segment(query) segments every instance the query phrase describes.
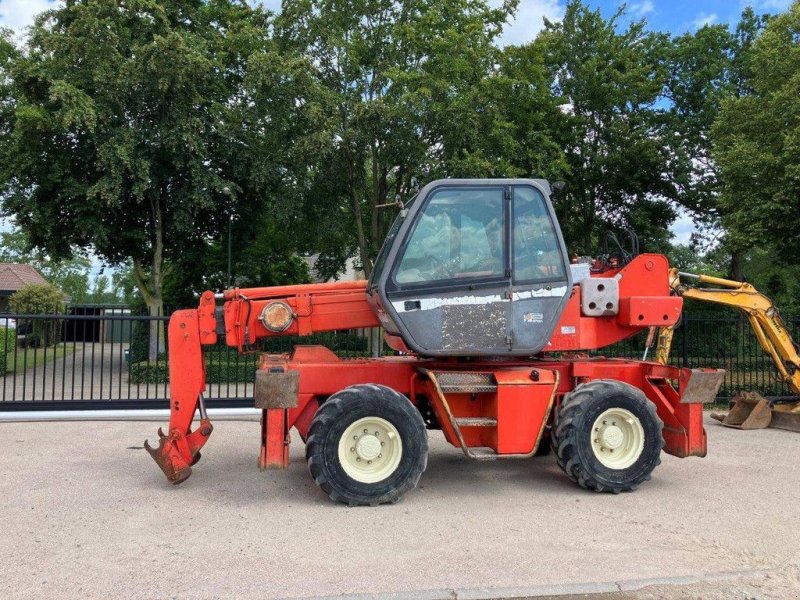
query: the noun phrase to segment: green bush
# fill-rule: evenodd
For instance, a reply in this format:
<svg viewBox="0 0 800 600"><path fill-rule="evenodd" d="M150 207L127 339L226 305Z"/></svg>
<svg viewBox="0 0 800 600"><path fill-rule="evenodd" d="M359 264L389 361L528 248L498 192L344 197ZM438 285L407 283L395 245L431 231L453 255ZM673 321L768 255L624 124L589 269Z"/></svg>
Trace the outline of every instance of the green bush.
<svg viewBox="0 0 800 600"><path fill-rule="evenodd" d="M235 349L221 343L205 349L206 383L250 383L254 381L258 358L257 354L239 355ZM331 332L302 337L277 337L268 339L268 344L261 350L273 353L288 353L298 344L307 345L320 344L329 348L342 358L354 358L368 355L368 339L349 332ZM165 356L154 362L147 361L146 342L144 344L144 352L134 352L133 338L131 344L131 363L129 367L129 376L131 384L147 384L168 383L168 364Z"/></svg>
<svg viewBox="0 0 800 600"><path fill-rule="evenodd" d="M18 314L64 314L66 310L66 298L63 292L56 287L48 283L42 284L29 284L22 287L9 298L9 306L11 311ZM31 321L31 331L27 337L28 344L34 346L44 345L49 346L58 343L61 339L62 319L37 319ZM20 325L26 324L22 318Z"/></svg>
<svg viewBox="0 0 800 600"><path fill-rule="evenodd" d="M14 351L15 345L15 339L16 331L12 328L0 327L0 377L7 371L7 357L9 353Z"/></svg>
<svg viewBox="0 0 800 600"><path fill-rule="evenodd" d="M129 349L130 361L136 363L148 360L149 348L149 321L133 321L131 328L131 336Z"/></svg>
<svg viewBox="0 0 800 600"><path fill-rule="evenodd" d="M163 384L168 383L168 366L166 362L154 362L142 361L129 364L129 380L131 384L139 385L140 384Z"/></svg>
<svg viewBox="0 0 800 600"><path fill-rule="evenodd" d="M254 381L257 361L255 356L240 357L237 363L235 355L228 361L223 361L206 359L206 383L250 383ZM135 385L148 384L164 384L169 382L168 362L164 361L155 362L141 361L129 365L129 375L130 383Z"/></svg>

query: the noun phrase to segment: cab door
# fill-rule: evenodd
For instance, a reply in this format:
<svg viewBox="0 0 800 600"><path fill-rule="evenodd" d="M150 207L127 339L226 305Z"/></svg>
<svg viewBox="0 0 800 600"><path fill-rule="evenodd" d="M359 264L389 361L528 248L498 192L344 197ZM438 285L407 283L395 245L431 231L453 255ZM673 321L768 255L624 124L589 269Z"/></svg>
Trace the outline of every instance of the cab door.
<svg viewBox="0 0 800 600"><path fill-rule="evenodd" d="M539 188L534 185L512 185L511 218L512 291L512 312L511 323L514 353L537 353L545 349L570 296L572 284L566 249L551 204Z"/></svg>
<svg viewBox="0 0 800 600"><path fill-rule="evenodd" d="M512 341L512 319L509 223L510 201L509 186L495 182L444 181L431 184L421 193L417 206L412 207L389 257L390 268L383 268L380 285L384 302L407 345L415 351L425 355L496 355L509 353Z"/></svg>

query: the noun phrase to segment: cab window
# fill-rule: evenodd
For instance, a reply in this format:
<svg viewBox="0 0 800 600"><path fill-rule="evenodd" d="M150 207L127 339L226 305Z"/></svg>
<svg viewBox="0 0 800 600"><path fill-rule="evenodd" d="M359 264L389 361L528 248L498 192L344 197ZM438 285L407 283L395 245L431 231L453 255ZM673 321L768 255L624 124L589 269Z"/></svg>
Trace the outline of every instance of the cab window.
<svg viewBox="0 0 800 600"><path fill-rule="evenodd" d="M412 233L402 252L402 256L395 274L395 282L402 285L451 280L502 277L504 270L503 232L504 216L503 188L446 188L434 191L419 216Z"/></svg>
<svg viewBox="0 0 800 600"><path fill-rule="evenodd" d="M542 280L554 280L565 279L565 268L554 224L547 209L544 198L538 190L528 186L516 186L514 190L513 203L513 265L515 282L530 282Z"/></svg>

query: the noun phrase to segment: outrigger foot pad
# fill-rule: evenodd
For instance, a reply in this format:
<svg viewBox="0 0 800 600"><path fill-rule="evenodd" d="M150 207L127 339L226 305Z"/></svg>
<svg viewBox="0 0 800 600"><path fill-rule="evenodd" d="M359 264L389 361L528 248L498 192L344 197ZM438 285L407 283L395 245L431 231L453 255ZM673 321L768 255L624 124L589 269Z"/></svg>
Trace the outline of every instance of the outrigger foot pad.
<svg viewBox="0 0 800 600"><path fill-rule="evenodd" d="M181 455L171 438L163 435L159 429L159 444L158 448L154 448L149 445L148 441L144 441L144 447L161 469L172 484L176 485L181 483L190 477L192 473L191 467ZM192 462L193 465L199 457L199 453Z"/></svg>
<svg viewBox="0 0 800 600"><path fill-rule="evenodd" d="M182 429L177 427L170 428L168 436L159 428L158 432L159 443L157 448L152 448L146 440L144 444L145 448L164 473L169 481L174 484L181 483L190 477L192 473L191 467L200 459L200 450L207 441L213 430L213 426L207 418L201 419L199 426L196 430L186 432Z"/></svg>

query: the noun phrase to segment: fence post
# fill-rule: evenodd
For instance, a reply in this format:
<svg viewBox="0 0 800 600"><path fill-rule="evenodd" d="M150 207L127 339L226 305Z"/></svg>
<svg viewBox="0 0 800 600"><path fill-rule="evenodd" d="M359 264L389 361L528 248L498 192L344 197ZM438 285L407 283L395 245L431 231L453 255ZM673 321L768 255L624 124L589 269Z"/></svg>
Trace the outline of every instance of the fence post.
<svg viewBox="0 0 800 600"><path fill-rule="evenodd" d="M682 325L682 365L684 368L688 366L689 359L688 352L689 348L688 341L688 323L689 319L685 316L683 317L681 327Z"/></svg>
<svg viewBox="0 0 800 600"><path fill-rule="evenodd" d="M377 327L369 328L369 339L370 355L376 358L381 356L382 337L381 333L381 329Z"/></svg>

